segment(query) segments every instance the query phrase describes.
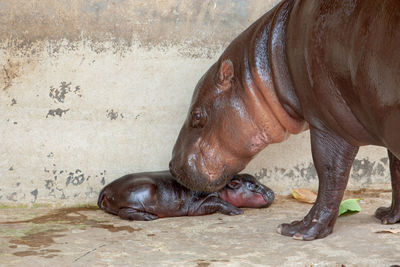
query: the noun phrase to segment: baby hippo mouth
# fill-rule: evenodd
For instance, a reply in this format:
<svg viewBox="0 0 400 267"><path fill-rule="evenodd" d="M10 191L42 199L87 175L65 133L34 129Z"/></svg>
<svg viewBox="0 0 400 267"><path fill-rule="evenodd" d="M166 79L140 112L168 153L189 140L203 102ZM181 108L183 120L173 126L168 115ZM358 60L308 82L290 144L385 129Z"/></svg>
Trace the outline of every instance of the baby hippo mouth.
<svg viewBox="0 0 400 267"><path fill-rule="evenodd" d="M264 185L263 187L257 188L250 197L249 197L245 200L244 198L242 201L247 203L246 206L254 208L265 208L270 206L273 202L275 197L273 191Z"/></svg>
<svg viewBox="0 0 400 267"><path fill-rule="evenodd" d="M247 181L247 188L250 192L250 197L247 199L248 205L252 205L253 207L264 208L269 206L273 203L275 196L273 191L268 187L262 184L255 180L255 177L253 181L253 178L251 181Z"/></svg>
<svg viewBox="0 0 400 267"><path fill-rule="evenodd" d="M274 193L271 189L264 185L258 182L253 176L246 174L240 174L235 176L227 185L222 191L220 195L224 199L228 202L237 207L258 208L264 208L270 206L273 202L275 197Z"/></svg>

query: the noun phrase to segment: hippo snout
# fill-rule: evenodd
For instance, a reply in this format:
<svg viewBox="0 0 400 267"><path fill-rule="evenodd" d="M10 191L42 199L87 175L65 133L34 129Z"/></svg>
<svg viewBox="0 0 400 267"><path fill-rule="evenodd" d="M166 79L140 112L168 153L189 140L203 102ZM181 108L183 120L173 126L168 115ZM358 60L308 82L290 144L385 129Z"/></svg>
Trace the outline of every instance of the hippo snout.
<svg viewBox="0 0 400 267"><path fill-rule="evenodd" d="M261 192L260 193L263 197L266 202L267 202L266 207L270 206L273 202L275 198L275 195L273 191L268 187L264 186L264 188L261 188Z"/></svg>
<svg viewBox="0 0 400 267"><path fill-rule="evenodd" d="M273 202L275 198L274 192L268 187L256 181L254 185L253 183L253 187L251 191L252 191L257 194L260 194L264 200L265 201L265 205L263 205L263 207L267 207L271 205Z"/></svg>
<svg viewBox="0 0 400 267"><path fill-rule="evenodd" d="M216 179L210 179L209 173L204 173L198 170L197 165L189 160L189 164L178 164L176 160L172 159L169 164L169 168L171 173L177 182L186 187L192 190L198 191L211 192L215 192L223 188L229 181L231 176L226 175L222 174Z"/></svg>

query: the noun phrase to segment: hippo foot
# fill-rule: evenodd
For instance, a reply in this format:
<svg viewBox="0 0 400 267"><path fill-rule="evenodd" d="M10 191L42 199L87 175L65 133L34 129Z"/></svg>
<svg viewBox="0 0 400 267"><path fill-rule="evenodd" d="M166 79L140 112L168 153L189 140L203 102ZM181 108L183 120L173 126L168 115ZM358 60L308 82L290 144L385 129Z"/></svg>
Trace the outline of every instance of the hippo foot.
<svg viewBox="0 0 400 267"><path fill-rule="evenodd" d="M289 224L282 224L278 226L277 231L279 233L286 236L292 236L293 239L300 240L309 241L320 238L323 238L332 233L333 229L334 228L327 223L318 223L315 219L311 223L307 223L304 220L300 221L294 221Z"/></svg>
<svg viewBox="0 0 400 267"><path fill-rule="evenodd" d="M290 224L286 223L279 225L277 229L278 233L286 236L290 236L297 240L311 241L312 240L327 237L333 230L333 226L337 218L337 211L332 210L328 213L326 208L321 208L318 204L313 207L304 219L300 221L294 221Z"/></svg>
<svg viewBox="0 0 400 267"><path fill-rule="evenodd" d="M223 214L231 216L239 215L243 214L243 210L242 210L239 208L233 207L229 207L231 208L222 209L220 212Z"/></svg>
<svg viewBox="0 0 400 267"><path fill-rule="evenodd" d="M400 221L400 213L399 209L391 207L381 207L376 210L375 215L376 218L380 219L382 224L392 224L396 223Z"/></svg>

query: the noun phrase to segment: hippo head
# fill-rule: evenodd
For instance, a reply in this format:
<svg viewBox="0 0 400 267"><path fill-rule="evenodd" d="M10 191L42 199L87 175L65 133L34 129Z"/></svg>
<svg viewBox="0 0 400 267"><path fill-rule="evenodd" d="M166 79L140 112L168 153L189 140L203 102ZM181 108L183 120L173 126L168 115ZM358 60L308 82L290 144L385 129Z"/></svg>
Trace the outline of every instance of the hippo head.
<svg viewBox="0 0 400 267"><path fill-rule="evenodd" d="M273 116L272 112L268 112L263 96L251 84L253 79L246 73L250 72L249 67L222 57L218 62L213 65L199 81L194 92L188 114L174 147L170 164L170 170L178 182L192 190L214 192L224 187L233 175L244 169L250 160L260 151L270 143L283 141L286 132Z"/></svg>
<svg viewBox="0 0 400 267"><path fill-rule="evenodd" d="M231 181L222 189L218 193L220 198L233 205L237 207L258 208L262 208L270 206L274 200L274 194L272 190L266 186L258 182L253 176L246 174L242 174L238 175L235 175Z"/></svg>

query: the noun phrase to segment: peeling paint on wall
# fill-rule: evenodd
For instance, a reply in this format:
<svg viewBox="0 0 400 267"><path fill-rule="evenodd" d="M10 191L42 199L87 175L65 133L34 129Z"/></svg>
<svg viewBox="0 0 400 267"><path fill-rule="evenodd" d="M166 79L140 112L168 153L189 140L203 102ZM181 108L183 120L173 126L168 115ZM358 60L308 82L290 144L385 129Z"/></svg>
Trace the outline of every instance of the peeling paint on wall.
<svg viewBox="0 0 400 267"><path fill-rule="evenodd" d="M281 177L285 177L298 183L299 179L302 184L304 180L310 183L317 181L317 174L313 162L307 162L309 163L304 163L296 165L289 169L275 167L270 169L263 168L254 174L256 178L262 180L273 181L275 180L277 182L283 178Z"/></svg>
<svg viewBox="0 0 400 267"><path fill-rule="evenodd" d="M56 88L52 86L50 88L49 97L53 99L55 102L64 103L65 98L68 93L73 93L80 97L82 97L81 93L80 92L80 86L78 85L73 88L71 86L71 82L68 83L64 81L62 82L61 82L59 86Z"/></svg>
<svg viewBox="0 0 400 267"><path fill-rule="evenodd" d="M38 193L38 189L36 189L30 192L32 196L33 194L34 198L31 202L34 203L36 202Z"/></svg>
<svg viewBox="0 0 400 267"><path fill-rule="evenodd" d="M296 165L288 169L275 167L273 168L262 168L254 173L254 176L258 179L268 184L274 183L277 184L283 180L289 180L291 188L302 186L305 184L313 184L314 188L318 183L318 178L314 164L311 162ZM356 159L353 164L349 179L351 184L353 184L353 188L363 188L378 184L384 184L390 182L390 174L387 157L386 157L376 161L372 161L368 158Z"/></svg>
<svg viewBox="0 0 400 267"><path fill-rule="evenodd" d="M11 38L6 47L14 46L18 50L36 54L40 49L35 48L34 42L48 39L53 42L42 48L58 54L58 48L67 44L74 50L73 43L82 39L89 40L95 50L99 53L110 50L110 47L103 47L102 43L111 41L120 48L131 46L135 43L139 43L144 47L150 49L155 46L173 46L183 44L187 47L213 49L217 46L226 46L239 31L244 29L253 21L275 4L278 0L249 1L233 0L214 0L194 1L172 0L165 1L153 0L121 1L94 1L80 0L69 2L50 0L33 0L28 3L22 0L3 0L0 12L0 41Z"/></svg>
<svg viewBox="0 0 400 267"><path fill-rule="evenodd" d="M62 117L62 115L66 113L66 112L70 110L69 109L65 109L65 110L58 108L57 109L53 109L49 110L46 116L47 119L49 116L53 116L53 117L57 116Z"/></svg>
<svg viewBox="0 0 400 267"><path fill-rule="evenodd" d="M106 111L107 115L106 113L107 118L109 118L111 120L116 120L118 117L122 119L123 118L124 118L123 114L121 113L120 115L116 110L115 112L112 108L111 110L108 110Z"/></svg>

